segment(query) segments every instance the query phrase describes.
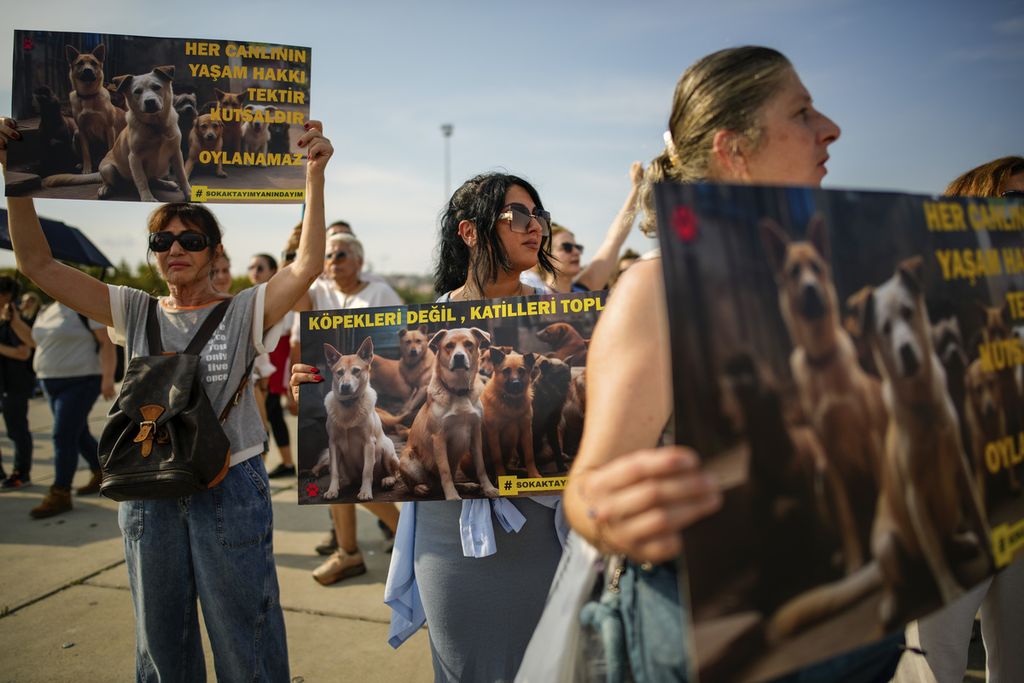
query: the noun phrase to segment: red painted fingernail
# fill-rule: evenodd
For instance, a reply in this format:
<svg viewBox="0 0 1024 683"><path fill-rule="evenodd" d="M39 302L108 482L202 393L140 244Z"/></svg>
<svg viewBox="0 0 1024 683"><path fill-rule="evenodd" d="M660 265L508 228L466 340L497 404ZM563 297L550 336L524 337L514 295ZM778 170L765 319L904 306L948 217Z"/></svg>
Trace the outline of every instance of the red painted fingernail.
<svg viewBox="0 0 1024 683"><path fill-rule="evenodd" d="M297 144L301 147L304 146L305 143L304 142L300 140Z"/></svg>
<svg viewBox="0 0 1024 683"><path fill-rule="evenodd" d="M310 127L310 124L308 122L304 124L304 127L307 131Z"/></svg>
<svg viewBox="0 0 1024 683"><path fill-rule="evenodd" d="M318 382L322 382L324 378L319 375L314 375L314 381Z"/></svg>
<svg viewBox="0 0 1024 683"><path fill-rule="evenodd" d="M310 371L315 374L319 374L320 371L316 368L315 367L310 369Z"/></svg>

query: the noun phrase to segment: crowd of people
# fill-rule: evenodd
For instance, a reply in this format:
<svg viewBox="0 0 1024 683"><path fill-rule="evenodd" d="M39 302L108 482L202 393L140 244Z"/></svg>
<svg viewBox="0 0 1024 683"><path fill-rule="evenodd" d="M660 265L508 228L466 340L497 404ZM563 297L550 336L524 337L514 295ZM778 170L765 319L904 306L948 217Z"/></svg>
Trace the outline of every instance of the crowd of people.
<svg viewBox="0 0 1024 683"><path fill-rule="evenodd" d="M621 570L671 607L656 639L629 642L624 657L633 680L686 680L688 664L674 559L683 552L681 531L721 508L720 485L702 469L698 455L665 437L672 410L667 310L659 253L621 251L639 212L644 233L655 233L656 218L651 187L658 181L820 186L839 126L819 110L788 59L773 49L746 46L711 53L688 68L677 83L663 151L647 165L632 164L627 198L590 262L583 266L583 247L569 228L553 223L537 190L524 177L494 172L474 176L456 189L441 213L434 278L437 301L457 301L615 288L590 342L586 392L587 421L564 496L418 503L365 503L387 538L395 539L387 600L413 607L393 623L389 641L396 647L426 622L437 681L502 681L514 679L543 610L569 532L605 553L626 556ZM148 219L149 248L170 294L159 298L159 327L165 347L182 349L215 305L230 299L223 325L229 359L226 377L205 373L204 387L218 411L238 384L253 379L223 426L231 442L231 467L222 484L182 504L175 500L125 501L118 507L137 629L137 680L203 679L204 665L195 604L201 602L219 679L288 680L287 646L274 564L269 479L297 475L282 400L294 415L299 384L325 381L320 369L301 362L298 312L394 305L403 301L383 278L364 271L364 248L347 223L325 224L323 176L334 151L317 122L310 122L298 144L307 151L305 218L289 235L279 260L262 252L251 257L246 271L252 286L232 295L230 265L217 219L203 205L163 204ZM101 478L87 416L98 396L114 396L114 354L109 335L132 357L148 353L145 324L149 293L104 284L53 259L30 199L8 198L10 231L20 271L55 301L36 311L12 278L0 277L0 371L6 432L15 449L11 473L0 472L4 491L30 486L32 442L26 407L39 381L54 413L55 481L32 517L46 517L72 510L71 481L81 455L93 473L78 495L98 492ZM972 594L971 601L921 623L928 662L941 682L962 680L973 615L980 603L991 681L1024 680L1024 655L1010 644L1024 629L1024 575L1021 562ZM878 644L803 670L793 681L888 681L904 651L902 633ZM352 504L331 504L329 536L315 550L327 557L312 577L325 586L365 572ZM950 194L1011 195L1024 189L1024 158L1009 157L974 171L973 181L951 185ZM0 120L0 149L18 142L17 122ZM262 463L272 436L282 460L269 474ZM678 644L667 656L650 652L657 639Z"/></svg>

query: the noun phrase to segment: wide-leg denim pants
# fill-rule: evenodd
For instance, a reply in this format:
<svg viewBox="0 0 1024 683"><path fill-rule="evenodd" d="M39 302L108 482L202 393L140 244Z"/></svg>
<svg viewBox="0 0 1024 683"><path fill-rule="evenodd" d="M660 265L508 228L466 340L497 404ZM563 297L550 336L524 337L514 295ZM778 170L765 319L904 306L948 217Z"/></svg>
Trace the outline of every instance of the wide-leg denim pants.
<svg viewBox="0 0 1024 683"><path fill-rule="evenodd" d="M122 531L136 625L136 681L204 681L206 672L198 620L197 597L211 642L217 681L289 681L289 669L285 632L272 544L272 514L268 478L260 457L253 457L231 468L220 486L185 498L122 502L119 507L119 525Z"/></svg>

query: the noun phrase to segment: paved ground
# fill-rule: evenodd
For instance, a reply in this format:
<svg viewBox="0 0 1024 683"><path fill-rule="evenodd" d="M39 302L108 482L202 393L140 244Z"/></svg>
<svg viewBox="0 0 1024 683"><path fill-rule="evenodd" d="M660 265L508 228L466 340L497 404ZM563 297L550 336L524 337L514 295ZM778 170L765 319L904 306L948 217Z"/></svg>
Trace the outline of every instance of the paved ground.
<svg viewBox="0 0 1024 683"><path fill-rule="evenodd" d="M53 480L51 429L52 415L42 398L31 401L29 420L35 440L32 487L0 496L0 681L127 681L133 679L134 645L133 623L121 538L116 519L116 503L97 496L74 500L74 511L46 520L31 520L27 510L37 505ZM357 516L361 543L369 573L326 588L315 583L309 574L321 561L312 551L329 526L325 507L297 507L294 481L272 480L275 521L275 551L288 636L292 681L429 681L433 679L425 629L395 652L385 642L390 611L381 602L390 556L381 551L382 538L373 516L361 509ZM94 434L98 435L109 403L99 401L90 418ZM3 439L3 464L8 473L12 468L12 445ZM83 463L75 485L85 484L89 474ZM207 644L207 667L210 680L214 680L211 655ZM267 457L270 468L277 464L276 450Z"/></svg>

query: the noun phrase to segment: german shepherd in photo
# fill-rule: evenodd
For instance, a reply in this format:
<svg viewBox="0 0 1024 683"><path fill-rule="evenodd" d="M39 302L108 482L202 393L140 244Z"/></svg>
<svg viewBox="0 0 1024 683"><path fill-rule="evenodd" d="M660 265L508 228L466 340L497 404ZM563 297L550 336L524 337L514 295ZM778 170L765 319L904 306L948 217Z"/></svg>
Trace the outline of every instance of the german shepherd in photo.
<svg viewBox="0 0 1024 683"><path fill-rule="evenodd" d="M536 357L533 353L521 354L514 352L506 353L492 346L488 351L493 369L492 378L487 384L482 394L485 453L492 464L496 476L506 476L508 463L518 451L529 478L541 478L535 459L532 427L533 417L533 388L531 382Z"/></svg>
<svg viewBox="0 0 1024 683"><path fill-rule="evenodd" d="M374 486L388 490L394 486L399 465L393 442L384 434L380 418L375 410L376 394L371 385L371 366L373 358L372 338L366 337L355 354L343 355L330 344L324 344L325 359L331 374L331 390L324 399L329 447L330 486L323 496L326 500L336 499L341 489L356 481L360 483L357 499L361 501L372 501Z"/></svg>
<svg viewBox="0 0 1024 683"><path fill-rule="evenodd" d="M440 490L448 501L461 499L456 487L455 476L464 457L471 459L478 486L459 484L470 490L478 490L491 499L498 497L499 493L489 480L485 466L482 442L483 407L480 401L484 386L478 373L480 355L490 346L490 334L478 328L458 328L438 331L432 338L429 345L434 354L434 366L425 401L416 416L400 460L401 477L412 492L419 496L428 496Z"/></svg>
<svg viewBox="0 0 1024 683"><path fill-rule="evenodd" d="M568 468L562 446L562 438L559 431L563 410L569 395L572 378L571 368L565 363L557 359L542 356L535 368L533 403L533 424L534 456L539 461L543 456L545 443L558 472L566 472Z"/></svg>
<svg viewBox="0 0 1024 683"><path fill-rule="evenodd" d="M48 86L40 86L34 90L34 97L40 115L39 132L44 151L41 160L41 174L45 176L60 173L70 173L76 171L76 156L75 152L78 142L77 126L73 118L64 114L60 102Z"/></svg>
<svg viewBox="0 0 1024 683"><path fill-rule="evenodd" d="M65 45L65 55L69 65L69 75L71 90L69 96L72 112L79 134L79 149L82 160L82 173L89 174L93 172L93 151L101 158L113 148L115 137L119 132L117 111L111 103L110 95L104 86L104 62L106 54L105 45L100 44L90 52L80 52L71 45ZM123 126L123 113L121 120Z"/></svg>
<svg viewBox="0 0 1024 683"><path fill-rule="evenodd" d="M160 189L182 192L184 201L191 200L191 190L184 168L176 112L173 107L172 83L174 75L174 66L157 66L149 74L117 76L114 80L119 90L128 101L127 125L116 138L113 146L100 163L99 172L79 175L56 175L44 179L42 185L46 187L102 183L96 194L101 199L107 198L118 185L132 181L142 201L158 201L150 189L151 185ZM172 168L178 184L162 178Z"/></svg>
<svg viewBox="0 0 1024 683"><path fill-rule="evenodd" d="M224 143L223 148L226 153L231 154L242 151L242 125L238 115L233 115L230 121L226 120L222 121L224 128ZM217 105L221 109L242 111L248 98L248 93L244 90L238 93L231 93L214 88Z"/></svg>
<svg viewBox="0 0 1024 683"><path fill-rule="evenodd" d="M762 241L775 274L780 309L794 347L790 357L790 366L804 413L820 439L831 464L847 487L847 496L853 506L855 527L840 529L845 564L848 572L862 565L866 558L878 492L883 440L887 421L879 381L861 369L853 340L841 325L837 295L831 276L830 255L827 229L822 218L817 215L811 219L805 240L794 241L771 219L763 219L760 225Z"/></svg>

